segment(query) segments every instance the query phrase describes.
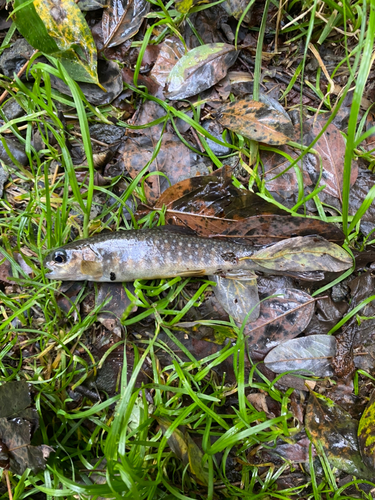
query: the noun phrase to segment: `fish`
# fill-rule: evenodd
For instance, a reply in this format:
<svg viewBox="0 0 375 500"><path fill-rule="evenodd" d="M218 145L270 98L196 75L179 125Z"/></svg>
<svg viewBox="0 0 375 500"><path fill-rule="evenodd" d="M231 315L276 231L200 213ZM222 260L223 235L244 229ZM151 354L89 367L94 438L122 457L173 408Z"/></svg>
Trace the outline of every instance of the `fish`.
<svg viewBox="0 0 375 500"><path fill-rule="evenodd" d="M50 279L74 281L121 282L133 281L137 279L152 279L195 276L219 276L230 279L253 279L256 273L289 275L304 280L320 280L325 277L322 271L341 272L352 266L352 259L348 253L339 246L315 235L287 239L255 251L251 244L244 244L223 238L208 238L199 236L178 226L163 226L148 229L119 231L96 235L90 238L75 241L53 251L45 258L44 265L51 271L45 275Z"/></svg>
<svg viewBox="0 0 375 500"><path fill-rule="evenodd" d="M173 226L163 226L147 229L118 231L99 235L69 243L49 253L44 261L44 266L50 270L45 276L50 279L74 281L117 282L126 282L138 279L151 279L191 276L222 275L239 272L243 274L251 273L254 266L249 259L255 253L252 245L238 243L220 238L210 238L202 237Z"/></svg>

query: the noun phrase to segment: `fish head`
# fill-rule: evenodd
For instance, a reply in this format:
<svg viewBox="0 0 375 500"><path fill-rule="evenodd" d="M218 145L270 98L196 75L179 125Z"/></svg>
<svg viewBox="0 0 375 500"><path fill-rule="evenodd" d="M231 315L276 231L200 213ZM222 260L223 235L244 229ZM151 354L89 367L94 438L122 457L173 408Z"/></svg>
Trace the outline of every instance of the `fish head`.
<svg viewBox="0 0 375 500"><path fill-rule="evenodd" d="M101 261L93 250L89 247L70 247L69 245L59 248L49 253L44 260L44 266L48 268L50 272L46 274L46 278L67 281L80 281L84 280L95 281L99 281L103 274Z"/></svg>

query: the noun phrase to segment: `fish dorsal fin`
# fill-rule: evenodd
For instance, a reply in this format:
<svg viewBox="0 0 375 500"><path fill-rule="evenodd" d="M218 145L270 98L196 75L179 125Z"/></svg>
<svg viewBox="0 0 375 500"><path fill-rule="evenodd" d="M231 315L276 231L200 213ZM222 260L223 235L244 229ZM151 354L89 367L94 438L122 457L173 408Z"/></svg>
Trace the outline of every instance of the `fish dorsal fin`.
<svg viewBox="0 0 375 500"><path fill-rule="evenodd" d="M186 226L170 225L166 225L164 226L159 226L157 229L159 230L176 233L193 236L197 235L195 231L190 228Z"/></svg>

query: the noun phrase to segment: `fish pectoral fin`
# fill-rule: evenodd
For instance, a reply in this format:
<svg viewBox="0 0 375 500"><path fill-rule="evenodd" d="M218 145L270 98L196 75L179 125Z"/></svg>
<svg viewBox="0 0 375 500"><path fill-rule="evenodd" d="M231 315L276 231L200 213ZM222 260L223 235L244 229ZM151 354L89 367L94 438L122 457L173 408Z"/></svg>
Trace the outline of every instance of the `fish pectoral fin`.
<svg viewBox="0 0 375 500"><path fill-rule="evenodd" d="M102 277L103 273L102 265L101 262L95 261L89 261L83 260L81 263L81 270L82 274L89 276L92 278L97 279Z"/></svg>
<svg viewBox="0 0 375 500"><path fill-rule="evenodd" d="M236 280L250 281L256 279L257 277L255 273L251 270L237 269L239 270L224 271L218 274L222 277L227 279Z"/></svg>
<svg viewBox="0 0 375 500"><path fill-rule="evenodd" d="M206 270L202 269L204 270L192 270L184 271L179 273L179 276L186 276L184 277L193 276L204 276L207 274Z"/></svg>

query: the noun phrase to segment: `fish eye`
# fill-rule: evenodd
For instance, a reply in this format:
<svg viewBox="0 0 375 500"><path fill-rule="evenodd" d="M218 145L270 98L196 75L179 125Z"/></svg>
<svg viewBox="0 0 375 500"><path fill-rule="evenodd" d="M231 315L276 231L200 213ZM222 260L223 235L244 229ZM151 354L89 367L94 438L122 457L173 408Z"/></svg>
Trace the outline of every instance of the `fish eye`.
<svg viewBox="0 0 375 500"><path fill-rule="evenodd" d="M53 256L53 259L56 263L61 264L65 263L67 260L67 256L65 251L58 250L60 251L56 251Z"/></svg>

